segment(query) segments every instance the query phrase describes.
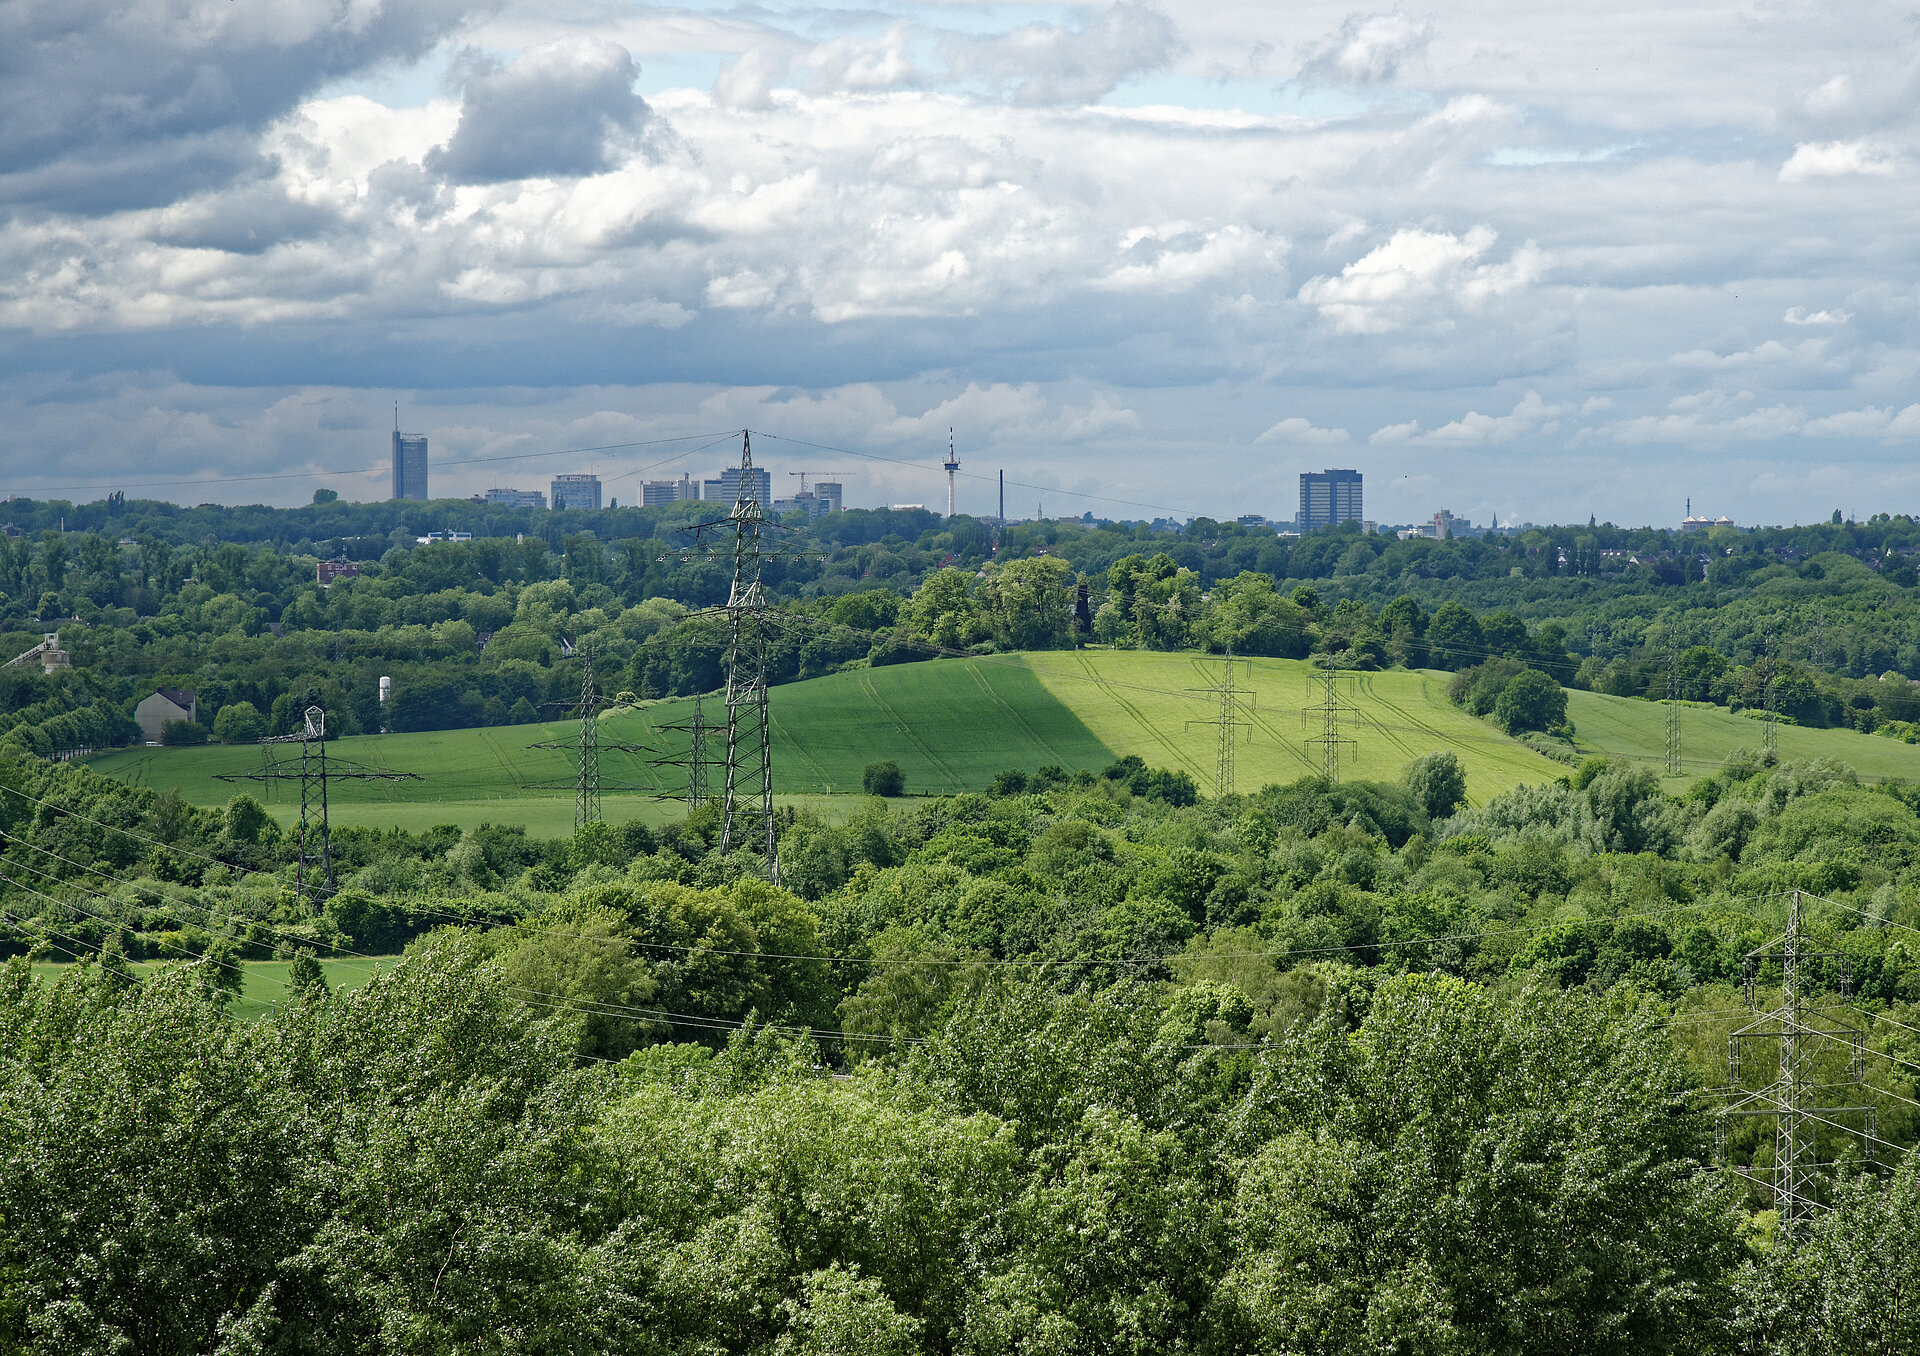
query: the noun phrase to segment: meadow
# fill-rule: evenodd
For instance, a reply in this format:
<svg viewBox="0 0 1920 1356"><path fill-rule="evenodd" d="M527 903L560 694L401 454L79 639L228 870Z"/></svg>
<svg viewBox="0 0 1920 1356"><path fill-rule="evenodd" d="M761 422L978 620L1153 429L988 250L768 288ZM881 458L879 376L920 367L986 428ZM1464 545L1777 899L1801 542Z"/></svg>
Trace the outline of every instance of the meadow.
<svg viewBox="0 0 1920 1356"><path fill-rule="evenodd" d="M288 973L291 961L242 961L242 989L228 1009L238 1019L249 1020L261 1017L288 999ZM321 958L319 962L330 990L349 991L364 985L377 973L388 968L398 960L397 956ZM37 961L31 967L36 975L51 982L73 965L72 960ZM143 974L161 965L179 962L130 962L130 968L137 974Z"/></svg>
<svg viewBox="0 0 1920 1356"><path fill-rule="evenodd" d="M888 758L903 766L910 795L983 789L1002 768L1099 769L1125 753L1188 773L1209 793L1215 781L1221 658L1189 654L1088 650L945 660L848 672L774 688L770 696L778 798L837 820L852 812L865 765ZM334 823L407 827L492 822L523 824L537 836L565 835L573 826L572 763L567 752L526 746L578 737L576 722L342 738L329 744L329 755L374 768L418 772L420 781L336 783L330 797ZM1341 776L1391 780L1419 753L1450 748L1467 766L1469 798L1477 805L1511 786L1561 776L1567 768L1449 703L1444 672L1391 670L1337 675ZM1235 748L1235 789L1248 791L1320 770L1322 678L1305 660L1235 660L1243 723ZM139 785L173 788L194 804L219 804L250 790L284 823L298 815L295 787L217 780L218 775L258 772L263 758L258 747L125 750L92 760L98 770ZM1659 703L1574 691L1568 697L1577 737L1565 751L1663 763L1666 714ZM669 822L682 814L683 771L651 764L649 756L608 751L601 754L604 810L609 821ZM1920 777L1920 747L1850 731L1782 727L1777 731L1782 758L1838 757L1869 778ZM1759 749L1763 730L1755 719L1711 707L1682 708L1683 781L1713 771L1737 747ZM689 719L692 701L657 701L602 717L600 739L682 751L687 736L660 728ZM716 696L704 702L708 721L725 716Z"/></svg>

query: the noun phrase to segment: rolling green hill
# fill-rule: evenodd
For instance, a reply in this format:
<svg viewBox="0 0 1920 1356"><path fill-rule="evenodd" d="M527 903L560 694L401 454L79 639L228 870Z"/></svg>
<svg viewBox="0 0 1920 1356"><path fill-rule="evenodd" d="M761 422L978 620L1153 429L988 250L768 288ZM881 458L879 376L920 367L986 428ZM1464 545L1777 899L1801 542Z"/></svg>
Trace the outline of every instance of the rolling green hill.
<svg viewBox="0 0 1920 1356"><path fill-rule="evenodd" d="M939 793L981 788L1003 767L1098 768L1129 752L1153 765L1184 769L1208 792L1215 779L1218 696L1222 661L1197 655L1088 651L947 660L844 673L772 689L776 789L783 797L835 815L868 762L891 758L904 766L910 791ZM528 784L571 780L566 753L525 747L541 740L570 738L578 727L564 723L348 738L330 744L331 753L373 766L419 772L423 782L337 784L333 794L334 822L388 824L418 829L434 823L520 822L537 835L564 834L571 829L572 802L566 790L527 790ZM1419 753L1447 747L1461 755L1476 804L1513 785L1559 776L1565 768L1448 703L1446 673L1390 671L1339 675L1343 775L1390 780ZM1236 786L1245 792L1317 771L1320 753L1306 742L1323 727L1320 680L1303 660L1237 660L1235 685L1246 696L1246 728L1236 748ZM215 774L258 770L260 749L219 747L129 750L93 760L98 770L139 784L174 788L195 803L217 804L252 786L219 782ZM1573 691L1569 696L1580 751L1662 762L1665 708L1653 703ZM1839 757L1870 777L1920 777L1920 748L1853 732L1780 728L1782 757ZM651 798L682 786L680 770L609 752L602 757L606 813L612 820L677 818L677 804ZM1711 771L1736 747L1759 748L1759 723L1717 708L1683 708L1683 749L1689 776ZM603 718L602 737L680 749L686 737L658 730L687 718L692 702L675 699ZM268 802L283 819L296 813L286 787ZM718 699L707 700L708 719L721 717Z"/></svg>

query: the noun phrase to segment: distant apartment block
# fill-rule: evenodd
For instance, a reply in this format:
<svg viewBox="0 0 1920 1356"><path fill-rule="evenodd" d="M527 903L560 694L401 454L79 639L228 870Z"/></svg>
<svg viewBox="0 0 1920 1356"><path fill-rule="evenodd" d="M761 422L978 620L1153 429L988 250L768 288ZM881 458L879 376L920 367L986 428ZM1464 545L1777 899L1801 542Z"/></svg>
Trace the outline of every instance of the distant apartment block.
<svg viewBox="0 0 1920 1356"><path fill-rule="evenodd" d="M1299 477L1299 506L1296 527L1302 532L1350 521L1363 520L1362 475L1356 469L1328 469L1318 472L1301 473Z"/></svg>
<svg viewBox="0 0 1920 1356"><path fill-rule="evenodd" d="M318 562L316 566L316 581L319 586L326 588L339 579L350 579L359 577L360 569L358 562L342 558L335 558Z"/></svg>
<svg viewBox="0 0 1920 1356"><path fill-rule="evenodd" d="M396 428L393 434L392 466L393 488L392 498L396 500L415 500L424 501L429 498L428 479L428 438L423 435L405 435Z"/></svg>
<svg viewBox="0 0 1920 1356"><path fill-rule="evenodd" d="M837 482L817 481L812 488L812 494L816 502L813 512L816 517L831 513L842 511L843 505L842 493L844 488Z"/></svg>
<svg viewBox="0 0 1920 1356"><path fill-rule="evenodd" d="M735 503L740 498L741 482L741 470L734 466L723 471L718 479L704 481L702 498L710 502ZM769 507L773 502L770 471L755 467L751 472L750 491L756 502Z"/></svg>
<svg viewBox="0 0 1920 1356"><path fill-rule="evenodd" d="M492 488L485 492L481 502L491 505L498 505L516 509L525 508L544 509L548 503L545 493L535 490L525 490L506 488Z"/></svg>
<svg viewBox="0 0 1920 1356"><path fill-rule="evenodd" d="M701 484L689 476L682 475L678 480L642 482L642 507L656 507L684 500L698 500L701 496Z"/></svg>
<svg viewBox="0 0 1920 1356"><path fill-rule="evenodd" d="M562 474L554 477L550 485L552 506L555 511L567 509L588 509L597 510L602 507L602 486L596 474Z"/></svg>

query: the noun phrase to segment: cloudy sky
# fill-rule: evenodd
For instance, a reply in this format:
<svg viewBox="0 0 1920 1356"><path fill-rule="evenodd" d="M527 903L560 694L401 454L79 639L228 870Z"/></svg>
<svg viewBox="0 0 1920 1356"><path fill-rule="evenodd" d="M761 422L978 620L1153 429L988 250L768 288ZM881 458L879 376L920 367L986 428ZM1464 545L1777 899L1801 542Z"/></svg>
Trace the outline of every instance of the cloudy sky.
<svg viewBox="0 0 1920 1356"><path fill-rule="evenodd" d="M1292 513L1300 469L1362 468L1370 518L1406 523L1446 506L1477 521L1676 521L1685 506L1754 523L1920 510L1919 16L1896 4L1621 0L1600 10L1511 0L1374 9L1322 3L653 5L597 0L11 0L0 6L0 492L92 499L114 488L182 501L304 503L318 484L381 499L393 409L432 440L435 493L463 493L594 468L624 500L643 478L716 471L725 446L639 443L753 427L763 465L844 472L850 503L941 502L949 427L963 462L961 511L990 509L992 473L1007 470L1011 514Z"/></svg>

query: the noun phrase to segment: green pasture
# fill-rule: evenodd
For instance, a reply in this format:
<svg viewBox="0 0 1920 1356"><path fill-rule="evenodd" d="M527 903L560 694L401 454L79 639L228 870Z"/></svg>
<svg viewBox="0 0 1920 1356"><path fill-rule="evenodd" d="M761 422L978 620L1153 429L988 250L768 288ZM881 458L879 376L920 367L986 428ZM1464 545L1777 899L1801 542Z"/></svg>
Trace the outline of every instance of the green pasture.
<svg viewBox="0 0 1920 1356"><path fill-rule="evenodd" d="M1575 744L1583 751L1641 760L1664 767L1666 743L1666 706L1661 703L1569 690L1569 714L1575 725ZM1776 726L1778 754L1784 761L1829 757L1850 764L1862 777L1874 779L1920 779L1920 746L1850 730L1805 728L1783 724ZM1764 738L1764 724L1757 717L1713 706L1684 703L1679 707L1682 766L1687 779L1711 773L1738 747L1758 753Z"/></svg>
<svg viewBox="0 0 1920 1356"><path fill-rule="evenodd" d="M913 794L979 790L1004 768L1101 768L1123 753L1187 772L1208 792L1215 783L1220 658L1101 650L952 659L843 673L771 690L775 781L778 797L837 820L855 812L863 766L887 758L901 764ZM551 724L343 738L329 743L329 756L372 767L418 772L421 781L336 783L331 796L332 822L422 829L437 824L519 823L537 836L562 836L572 829L572 761L565 750L533 750L527 744L577 738L577 723ZM1447 702L1447 673L1389 671L1336 676L1342 728L1341 775L1390 780L1421 752L1451 748L1466 764L1470 797L1476 804L1516 784L1546 780L1567 769ZM1246 699L1235 755L1237 788L1247 791L1319 770L1321 680L1305 660L1236 660L1236 684ZM95 769L140 785L174 788L195 804L222 804L243 789L257 794L283 823L298 817L294 787L218 781L217 774L259 771L261 748L212 746L121 751L92 760ZM1666 711L1659 703L1570 691L1578 751L1662 762ZM663 823L680 817L682 781L680 768L651 766L645 755L602 752L603 809L609 821ZM1856 733L1781 726L1778 743L1783 758L1835 757L1867 777L1920 777L1920 747ZM1683 757L1690 777L1712 771L1735 747L1759 748L1760 723L1716 708L1685 707L1682 716ZM683 752L687 735L659 728L688 720L693 702L670 699L602 718L600 738ZM705 700L706 719L724 719L719 698Z"/></svg>
<svg viewBox="0 0 1920 1356"><path fill-rule="evenodd" d="M770 694L776 791L818 809L859 788L866 764L891 758L905 767L909 792L980 790L1004 767L1101 768L1118 756L1049 692L1039 676L1018 660L959 659L855 671L774 688ZM524 822L532 833L571 832L571 794L539 784L571 784L574 766L566 750L529 750L530 743L577 738L577 721L548 724L342 738L328 743L328 756L380 769L417 772L423 781L334 783L330 803L333 822L425 826L437 823ZM196 804L221 804L242 791L253 792L281 818L298 815L290 785L218 781L218 775L258 773L264 753L255 745L123 750L91 760L95 769L138 785L174 789ZM601 752L604 812L611 821L678 819L680 807L653 794L678 794L685 784L680 768L651 766L646 755ZM602 745L618 740L676 753L685 750L687 735L659 728L689 720L693 702L685 699L655 702L601 718ZM725 720L719 697L704 702L706 720ZM283 760L297 755L283 746L272 752Z"/></svg>
<svg viewBox="0 0 1920 1356"><path fill-rule="evenodd" d="M274 961L244 961L241 992L229 1009L235 1016L244 1020L256 1018L287 999L290 962ZM399 957L385 957L321 959L320 963L329 987L335 990L352 990L364 984L376 973L392 966ZM36 962L30 968L42 979L51 982L72 965L72 960ZM133 970L144 972L162 965L178 962L133 962Z"/></svg>
<svg viewBox="0 0 1920 1356"><path fill-rule="evenodd" d="M1215 783L1218 747L1217 715L1224 660L1191 654L1085 651L1021 655L1051 691L1107 745L1140 756L1149 764L1186 770L1209 792ZM1437 749L1453 749L1467 767L1469 795L1476 804L1516 784L1546 780L1566 769L1452 705L1445 697L1449 674L1422 672L1340 673L1334 678L1342 737L1353 741L1339 749L1341 776L1393 781L1415 756ZM1321 750L1305 742L1324 730L1322 677L1307 660L1236 659L1234 685L1245 697L1243 730L1235 748L1235 785L1244 793L1272 783L1287 783L1321 769Z"/></svg>

